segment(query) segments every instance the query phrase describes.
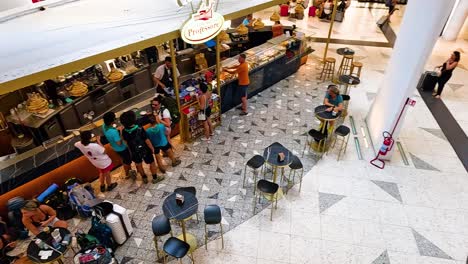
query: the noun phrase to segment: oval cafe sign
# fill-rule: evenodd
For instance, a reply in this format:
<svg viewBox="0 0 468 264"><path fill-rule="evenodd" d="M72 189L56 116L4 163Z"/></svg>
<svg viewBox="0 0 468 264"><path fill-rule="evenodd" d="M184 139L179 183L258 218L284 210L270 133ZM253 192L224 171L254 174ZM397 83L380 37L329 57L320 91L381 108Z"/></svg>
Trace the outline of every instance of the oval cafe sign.
<svg viewBox="0 0 468 264"><path fill-rule="evenodd" d="M224 22L224 18L220 13L215 12L216 0L203 0L197 12L193 14L189 20L184 24L181 30L181 36L183 40L187 43L192 44L199 44L204 43L212 39L222 30ZM207 2L209 4L204 4Z"/></svg>

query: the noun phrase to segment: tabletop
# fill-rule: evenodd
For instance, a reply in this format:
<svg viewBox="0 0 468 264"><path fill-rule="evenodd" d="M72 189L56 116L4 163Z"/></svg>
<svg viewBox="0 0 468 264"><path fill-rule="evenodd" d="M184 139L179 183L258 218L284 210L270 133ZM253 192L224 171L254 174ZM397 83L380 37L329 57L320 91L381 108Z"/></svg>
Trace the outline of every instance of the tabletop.
<svg viewBox="0 0 468 264"><path fill-rule="evenodd" d="M292 161L293 154L285 147L279 143L277 142L276 142L264 149L263 156L265 160L265 161L274 166L278 166L281 167L288 166ZM285 158L283 161L279 161L278 158L278 154L282 152L283 154L284 152Z"/></svg>
<svg viewBox="0 0 468 264"><path fill-rule="evenodd" d="M27 256L32 260L37 263L50 263L60 258L67 250L71 244L71 236L69 236L68 245L64 246L65 245L59 244L61 245L58 249L53 250L49 248L44 250L46 251L51 250L53 254L46 259L42 259L39 255L39 252L42 251L35 242L34 238L29 244L27 251ZM53 230L58 229L56 228L50 228L50 233L40 232L36 237L40 239L47 244L52 248L52 236L51 234ZM64 228L58 228L61 236L63 240L66 235L71 235L70 231Z"/></svg>
<svg viewBox="0 0 468 264"><path fill-rule="evenodd" d="M178 193L184 195L184 202L180 207L176 202L176 193L173 193L166 197L163 203L163 212L166 217L170 219L183 220L193 215L197 212L198 208L198 201L195 195L189 192L179 191Z"/></svg>
<svg viewBox="0 0 468 264"><path fill-rule="evenodd" d="M355 53L355 51L349 48L345 47L346 48L341 48L337 49L337 54L342 55L354 55Z"/></svg>
<svg viewBox="0 0 468 264"><path fill-rule="evenodd" d="M320 105L315 108L314 111L318 119L326 121L330 121L335 120L341 115L341 112L338 112L334 117L331 111L329 112L325 110L330 107L325 105Z"/></svg>
<svg viewBox="0 0 468 264"><path fill-rule="evenodd" d="M360 81L359 77L350 75L342 75L340 76L339 77L339 81L344 84L358 85L360 82Z"/></svg>

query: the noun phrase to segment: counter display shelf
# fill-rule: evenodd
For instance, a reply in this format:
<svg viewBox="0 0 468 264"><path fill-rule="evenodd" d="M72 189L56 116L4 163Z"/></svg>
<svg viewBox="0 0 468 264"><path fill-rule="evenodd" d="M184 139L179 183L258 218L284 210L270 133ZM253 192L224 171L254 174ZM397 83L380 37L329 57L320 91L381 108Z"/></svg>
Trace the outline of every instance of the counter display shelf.
<svg viewBox="0 0 468 264"><path fill-rule="evenodd" d="M195 101L182 107L182 117L187 125L184 129L185 129L186 135L188 135L187 141L192 142L203 135L204 131L203 125L202 121L198 121L198 114L200 110L199 103ZM211 116L210 119L214 128L220 125L221 123L220 102L218 94L212 94Z"/></svg>

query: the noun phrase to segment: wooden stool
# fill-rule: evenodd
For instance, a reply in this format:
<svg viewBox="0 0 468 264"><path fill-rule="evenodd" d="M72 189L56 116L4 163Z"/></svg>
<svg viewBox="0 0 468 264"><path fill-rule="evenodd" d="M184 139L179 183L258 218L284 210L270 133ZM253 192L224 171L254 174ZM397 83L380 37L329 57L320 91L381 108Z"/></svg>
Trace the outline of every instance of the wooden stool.
<svg viewBox="0 0 468 264"><path fill-rule="evenodd" d="M357 70L356 77L357 75L360 79L361 70L363 66L364 65L360 62L353 62L351 67L350 74L350 75L354 74L354 69L357 68Z"/></svg>
<svg viewBox="0 0 468 264"><path fill-rule="evenodd" d="M351 74L351 67L353 63L353 55L344 55L341 62L338 72L338 76L345 75Z"/></svg>
<svg viewBox="0 0 468 264"><path fill-rule="evenodd" d="M325 60L324 66L321 73L320 78L320 79L324 81L328 79L333 80L334 78L335 62L337 61L333 58L329 57L328 56Z"/></svg>

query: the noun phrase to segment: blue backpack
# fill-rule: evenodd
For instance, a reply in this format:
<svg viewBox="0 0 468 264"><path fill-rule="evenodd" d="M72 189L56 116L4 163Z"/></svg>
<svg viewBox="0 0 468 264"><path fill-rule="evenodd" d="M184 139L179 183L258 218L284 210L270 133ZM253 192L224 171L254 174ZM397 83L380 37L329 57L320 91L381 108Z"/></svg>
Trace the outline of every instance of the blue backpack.
<svg viewBox="0 0 468 264"><path fill-rule="evenodd" d="M101 244L108 248L112 249L114 252L118 245L114 240L111 228L106 224L97 216L93 215L91 221L92 224L90 229L88 232L88 234L95 237L100 243Z"/></svg>
<svg viewBox="0 0 468 264"><path fill-rule="evenodd" d="M70 204L74 210L78 212L79 216L83 218L89 218L92 214L92 208L95 204L99 202L96 198L93 191L92 187L88 185L82 185L78 183L75 183L67 187L68 191L69 198Z"/></svg>

